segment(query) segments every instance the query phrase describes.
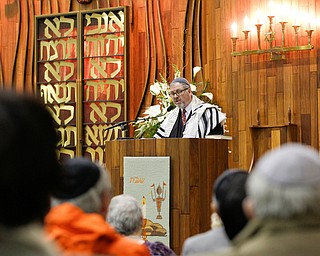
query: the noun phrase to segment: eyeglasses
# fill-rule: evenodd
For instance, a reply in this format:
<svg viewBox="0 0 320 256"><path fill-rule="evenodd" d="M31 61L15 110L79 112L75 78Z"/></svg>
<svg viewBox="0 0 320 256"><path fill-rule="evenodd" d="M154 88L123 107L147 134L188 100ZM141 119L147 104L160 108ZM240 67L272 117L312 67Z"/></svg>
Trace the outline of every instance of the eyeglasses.
<svg viewBox="0 0 320 256"><path fill-rule="evenodd" d="M188 89L190 88L188 86L187 88L181 89L182 90L178 89L174 92L175 91L170 92L170 96L173 97L176 95L179 96L181 96L182 93Z"/></svg>

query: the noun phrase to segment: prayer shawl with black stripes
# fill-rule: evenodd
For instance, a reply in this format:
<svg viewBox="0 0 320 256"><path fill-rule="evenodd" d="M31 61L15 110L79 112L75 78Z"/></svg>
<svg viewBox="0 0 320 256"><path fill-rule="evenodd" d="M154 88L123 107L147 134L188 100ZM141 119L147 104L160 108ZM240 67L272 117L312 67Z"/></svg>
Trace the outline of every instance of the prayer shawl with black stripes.
<svg viewBox="0 0 320 256"><path fill-rule="evenodd" d="M203 138L211 133L215 129L217 125L221 125L222 127L226 119L226 115L219 110L217 106L207 103L205 103L198 98L194 94L191 102L192 110L191 115L188 119L185 125L182 137L185 138ZM172 130L179 116L179 108L175 108L175 109L171 111L161 125L157 132L154 136L154 138L169 138Z"/></svg>

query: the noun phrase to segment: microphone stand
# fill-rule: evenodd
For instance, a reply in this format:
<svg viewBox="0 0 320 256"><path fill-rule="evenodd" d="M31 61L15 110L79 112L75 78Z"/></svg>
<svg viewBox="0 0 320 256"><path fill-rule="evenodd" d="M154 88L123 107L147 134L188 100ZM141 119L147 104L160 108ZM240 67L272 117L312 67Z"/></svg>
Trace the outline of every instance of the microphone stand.
<svg viewBox="0 0 320 256"><path fill-rule="evenodd" d="M117 123L105 129L106 131L117 127L120 126L122 131L126 131L128 130L127 128L129 124L140 121L147 121L151 119L156 119L165 115L173 109L176 107L170 106L167 110L167 112L161 114L156 116L149 116L141 118L137 118L133 120L123 121ZM122 138L117 138L120 139Z"/></svg>

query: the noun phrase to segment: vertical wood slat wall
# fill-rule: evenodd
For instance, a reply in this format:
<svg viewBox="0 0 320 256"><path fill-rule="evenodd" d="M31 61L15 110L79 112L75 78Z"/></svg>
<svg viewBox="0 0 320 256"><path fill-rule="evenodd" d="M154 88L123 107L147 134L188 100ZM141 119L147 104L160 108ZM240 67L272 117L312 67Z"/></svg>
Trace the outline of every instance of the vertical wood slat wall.
<svg viewBox="0 0 320 256"><path fill-rule="evenodd" d="M142 113L145 106L151 105L153 100L148 91L150 83L159 78L159 73L164 74L171 80L173 76L172 64L176 64L180 69L185 68L183 74L190 78L192 66L199 65L203 67L202 74L203 79L209 81L209 90L214 94L214 98L228 115L227 128L233 139L229 144L229 167L249 168L253 149L250 132L250 126L256 125L258 117L261 125L283 125L288 123L288 108L292 111L292 123L297 125L299 142L305 143L319 149L320 135L318 113L320 109L319 72L320 25L316 25L313 33L312 42L314 49L309 52L298 52L288 53L286 61L270 61L268 55L264 54L258 56L240 57L231 57L230 27L233 21L242 24L244 16L252 14L259 8L266 8L268 0L253 1L249 0L174 0L136 0L102 1L94 0L88 5L81 5L75 0L58 1L54 0L14 0L10 1L0 1L0 88L12 88L21 92L32 92L34 85L33 51L34 43L34 15L122 6L129 6L131 15L129 27L130 31L130 96L129 120ZM320 18L320 4L315 0L283 0L281 1L300 10L307 11L316 18ZM292 31L288 28L287 44L295 43ZM258 43L252 37L248 45L255 49ZM301 30L300 43L306 43L306 37ZM243 47L239 40L239 48Z"/></svg>
<svg viewBox="0 0 320 256"><path fill-rule="evenodd" d="M28 0L26 5L24 1L1 1L0 5L0 80L2 88L14 87L15 91L32 92L34 87L33 80L34 15L88 9L112 7L119 5L129 5L131 15L129 28L131 32L130 57L130 100L129 119L133 118L142 113L144 107L153 103L148 88L155 79L159 79L159 73L167 75L169 80L173 75L172 64L176 64L179 68L186 68L184 73L189 79L192 66L199 65L203 67L203 79L210 82L209 88L214 94L214 98L228 115L227 128L234 139L230 143L230 167L248 168L250 163L252 148L249 126L257 124L257 110L261 125L282 125L288 122L287 117L288 107L292 112L292 123L297 124L300 136L298 140L319 149L319 127L318 122L319 96L319 60L318 56L319 34L319 26L315 27L312 42L316 48L309 52L299 52L289 53L285 61L270 61L267 55L231 58L230 26L233 20L241 24L243 17L259 8L265 8L268 1L229 0L213 1L191 1L183 0L171 1L131 0L121 1L94 1L89 5L79 5L76 0L70 1L48 1ZM308 9L311 14L320 13L320 5L314 0L291 0L283 2L302 10ZM287 44L294 43L293 34L289 33L287 37ZM251 39L249 45L254 49L257 45L256 40ZM305 36L299 40L305 43Z"/></svg>

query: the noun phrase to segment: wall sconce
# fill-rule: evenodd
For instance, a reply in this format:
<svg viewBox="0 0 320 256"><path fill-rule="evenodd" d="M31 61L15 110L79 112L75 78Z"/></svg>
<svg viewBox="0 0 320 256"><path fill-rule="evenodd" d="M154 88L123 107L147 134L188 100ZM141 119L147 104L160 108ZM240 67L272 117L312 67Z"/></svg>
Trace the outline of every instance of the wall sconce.
<svg viewBox="0 0 320 256"><path fill-rule="evenodd" d="M311 23L309 22L306 30L304 31L307 33L308 41L308 45L298 45L298 34L301 26L297 24L292 25L293 31L295 35L295 45L291 46L285 46L285 33L286 27L288 22L283 20L279 22L281 26L281 46L275 46L275 36L274 21L275 15L268 15L268 31L264 34L265 38L264 39L267 43L269 47L266 49L261 49L261 28L264 24L259 20L256 22L255 26L257 33L257 49L251 50L248 49L248 39L250 31L250 28L247 15L244 20L244 28L242 31L244 35L244 51L236 51L238 38L237 33L237 24L233 23L231 27L232 53L231 51L231 56L243 56L261 54L266 53L270 53L270 60L281 60L285 59L285 53L292 51L301 51L314 49L311 43L312 33L314 31L311 27Z"/></svg>

